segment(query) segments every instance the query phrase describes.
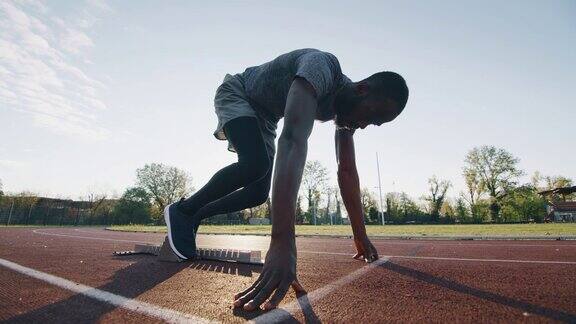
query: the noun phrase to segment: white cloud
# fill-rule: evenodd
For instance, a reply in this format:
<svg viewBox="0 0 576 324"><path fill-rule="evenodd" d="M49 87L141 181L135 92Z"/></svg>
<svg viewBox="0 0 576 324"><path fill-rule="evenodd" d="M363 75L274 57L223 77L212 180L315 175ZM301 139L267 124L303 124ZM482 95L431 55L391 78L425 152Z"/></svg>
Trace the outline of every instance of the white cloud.
<svg viewBox="0 0 576 324"><path fill-rule="evenodd" d="M114 11L113 10L105 1L101 0L87 0L87 3L94 9L107 13L111 13Z"/></svg>
<svg viewBox="0 0 576 324"><path fill-rule="evenodd" d="M0 159L0 167L11 168L15 168L23 166L24 164L23 162L12 160Z"/></svg>
<svg viewBox="0 0 576 324"><path fill-rule="evenodd" d="M32 0L0 1L0 108L5 107L29 115L35 124L61 134L77 136L99 140L109 137L109 131L98 123L98 113L108 108L99 98L99 94L105 87L103 83L88 75L76 62L89 61L88 51L95 46L88 33L82 30L87 25L71 23L64 18L55 16L42 2ZM78 15L87 21L97 21L96 13L112 12L106 5L97 1L89 1L84 8L79 9Z"/></svg>
<svg viewBox="0 0 576 324"><path fill-rule="evenodd" d="M68 52L74 54L78 54L85 50L94 46L92 40L84 33L78 30L68 28L65 33L65 34L61 39L60 44L63 49Z"/></svg>

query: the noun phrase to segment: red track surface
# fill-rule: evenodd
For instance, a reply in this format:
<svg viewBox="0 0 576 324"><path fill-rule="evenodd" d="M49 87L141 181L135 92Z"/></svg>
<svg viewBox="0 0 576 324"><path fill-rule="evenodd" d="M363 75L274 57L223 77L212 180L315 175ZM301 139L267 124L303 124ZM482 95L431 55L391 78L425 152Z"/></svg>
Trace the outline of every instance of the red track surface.
<svg viewBox="0 0 576 324"><path fill-rule="evenodd" d="M144 242L160 244L164 235L158 234L112 232L94 228L2 228L0 232L0 259L131 299L208 320L228 322L241 322L245 320L299 322L537 322L576 322L576 241L409 241L375 240L374 244L383 258L378 265L369 265L349 258L354 251L351 239L325 238L297 238L299 279L310 293L297 299L292 291L277 310L260 317L264 312L250 313L231 308L233 295L251 284L257 278L260 267L208 261L177 264L158 262L153 256L135 256L113 257L111 251L132 249L135 243ZM0 264L0 321L21 322L160 322L164 320L137 310L129 310L53 285ZM207 235L199 237L199 246L208 247L266 249L268 237Z"/></svg>

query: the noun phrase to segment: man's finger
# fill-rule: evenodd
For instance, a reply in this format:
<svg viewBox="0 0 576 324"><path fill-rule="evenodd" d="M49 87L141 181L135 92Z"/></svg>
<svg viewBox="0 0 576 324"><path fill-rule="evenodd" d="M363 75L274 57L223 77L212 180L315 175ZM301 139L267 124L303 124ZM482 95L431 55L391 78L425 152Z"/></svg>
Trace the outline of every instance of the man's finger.
<svg viewBox="0 0 576 324"><path fill-rule="evenodd" d="M306 291L303 286L299 283L298 279L295 279L292 283L291 285L294 290L297 294L302 293L306 293Z"/></svg>
<svg viewBox="0 0 576 324"><path fill-rule="evenodd" d="M268 302L266 302L264 306L264 310L269 310L277 307L280 302L285 296L288 290L291 285L291 281L289 280L283 280L278 287Z"/></svg>
<svg viewBox="0 0 576 324"><path fill-rule="evenodd" d="M353 257L354 259L359 260L363 258L363 254L361 253L356 253Z"/></svg>
<svg viewBox="0 0 576 324"><path fill-rule="evenodd" d="M258 280L254 281L252 285L246 289L234 295L234 300L236 300L247 293L255 287L258 283L262 281L263 275L263 273L261 273L257 279Z"/></svg>
<svg viewBox="0 0 576 324"><path fill-rule="evenodd" d="M255 286L237 299L236 299L234 303L234 307L242 307L256 295L268 281L269 276L270 277L269 273L265 273L261 281L258 282Z"/></svg>
<svg viewBox="0 0 576 324"><path fill-rule="evenodd" d="M377 250L373 247L372 246L373 253L375 260L379 259L379 256Z"/></svg>
<svg viewBox="0 0 576 324"><path fill-rule="evenodd" d="M272 276L264 287L260 289L255 297L243 306L244 310L248 311L252 311L258 308L272 293L278 284L278 280L276 276Z"/></svg>
<svg viewBox="0 0 576 324"><path fill-rule="evenodd" d="M365 259L366 262L369 263L370 263L377 260L378 258L377 254L373 253L370 253Z"/></svg>
<svg viewBox="0 0 576 324"><path fill-rule="evenodd" d="M371 252L367 254L366 255L364 259L367 263L370 263L376 260L377 259L373 253Z"/></svg>
<svg viewBox="0 0 576 324"><path fill-rule="evenodd" d="M372 256L373 261L377 260L378 259L379 259L378 253L376 249L373 245L374 244L370 244L370 249Z"/></svg>

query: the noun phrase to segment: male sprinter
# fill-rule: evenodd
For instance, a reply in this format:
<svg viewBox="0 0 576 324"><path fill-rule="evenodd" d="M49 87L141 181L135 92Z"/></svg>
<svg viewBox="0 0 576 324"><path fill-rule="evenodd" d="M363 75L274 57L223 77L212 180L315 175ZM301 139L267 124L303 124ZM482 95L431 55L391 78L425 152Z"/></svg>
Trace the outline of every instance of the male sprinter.
<svg viewBox="0 0 576 324"><path fill-rule="evenodd" d="M303 291L296 276L295 207L307 154L307 142L315 120L325 121L334 120L336 125L335 139L340 191L351 222L357 252L355 258L372 262L378 258L377 251L367 237L361 205L359 181L355 163L353 135L357 128L363 129L368 125L380 125L396 118L407 104L408 89L403 78L394 72L379 72L359 82L353 82L342 73L338 60L333 54L313 49L301 49L284 54L265 64L248 68L241 74L227 75L215 94L215 108L219 123L214 135L217 139L229 141L229 150L237 153L238 161L218 171L205 186L189 198L170 205L165 210L170 249L179 259L194 259L196 250L195 235L201 220L211 216L240 210L260 205L266 201L269 194L275 150L276 127L279 119L284 117L284 126L278 141L278 151L272 189L272 225L271 242L261 274L253 285L235 296L234 306L253 311L268 299L263 309L272 309L278 305L291 285L296 291Z"/></svg>

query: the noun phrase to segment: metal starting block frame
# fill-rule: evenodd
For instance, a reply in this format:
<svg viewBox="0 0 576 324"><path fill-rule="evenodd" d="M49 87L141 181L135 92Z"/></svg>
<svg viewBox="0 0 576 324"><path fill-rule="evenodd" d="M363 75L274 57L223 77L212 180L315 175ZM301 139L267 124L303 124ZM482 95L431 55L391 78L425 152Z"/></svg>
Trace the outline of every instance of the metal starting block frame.
<svg viewBox="0 0 576 324"><path fill-rule="evenodd" d="M195 261L199 259L210 260L250 264L259 265L263 265L262 253L258 250L247 250L225 249L201 248L197 248L196 252L197 254ZM128 251L115 251L112 255L121 256L143 254L159 256L162 246L160 245L136 244L134 250Z"/></svg>

